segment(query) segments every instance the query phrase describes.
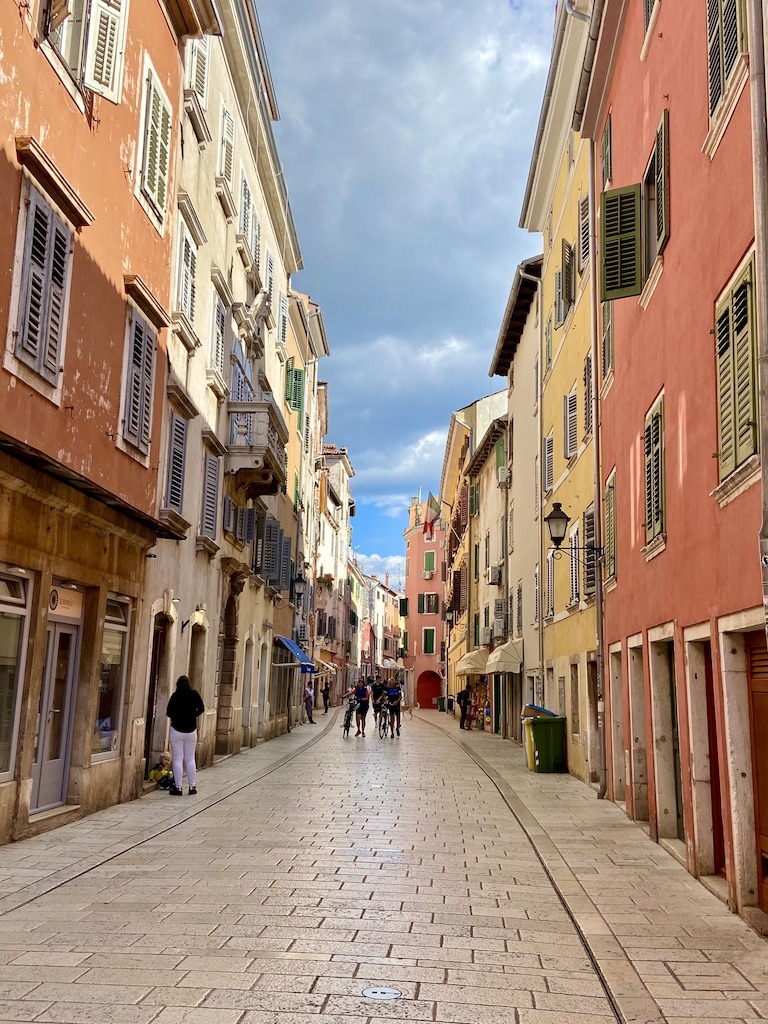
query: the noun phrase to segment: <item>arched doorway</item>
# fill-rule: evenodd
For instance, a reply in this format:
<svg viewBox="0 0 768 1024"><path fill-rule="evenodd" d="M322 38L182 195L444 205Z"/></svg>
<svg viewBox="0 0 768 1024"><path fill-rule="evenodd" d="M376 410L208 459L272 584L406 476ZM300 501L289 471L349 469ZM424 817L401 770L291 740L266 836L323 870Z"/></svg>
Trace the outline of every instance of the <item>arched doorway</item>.
<svg viewBox="0 0 768 1024"><path fill-rule="evenodd" d="M221 755L230 753L232 718L232 711L237 680L238 611L237 598L239 591L232 588L224 609L218 694L217 699L215 753ZM239 749L240 742L236 744Z"/></svg>
<svg viewBox="0 0 768 1024"><path fill-rule="evenodd" d="M146 777L160 752L164 751L166 746L165 738L166 722L164 710L170 695L171 685L170 671L172 662L169 640L169 634L172 623L167 615L161 612L154 615L145 721L144 754L144 773Z"/></svg>
<svg viewBox="0 0 768 1024"><path fill-rule="evenodd" d="M438 699L442 694L442 681L440 676L434 671L429 670L421 673L417 680L416 699L422 709L432 709L436 710L438 705Z"/></svg>

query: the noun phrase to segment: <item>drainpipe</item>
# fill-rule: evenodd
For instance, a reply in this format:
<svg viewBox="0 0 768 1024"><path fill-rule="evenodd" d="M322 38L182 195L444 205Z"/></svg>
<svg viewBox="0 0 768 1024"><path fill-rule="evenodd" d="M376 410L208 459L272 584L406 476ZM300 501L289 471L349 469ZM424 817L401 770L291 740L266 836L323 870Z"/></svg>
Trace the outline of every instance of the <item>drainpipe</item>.
<svg viewBox="0 0 768 1024"><path fill-rule="evenodd" d="M537 399L537 422L538 472L536 484L538 492L539 521L539 565L538 569L539 587L537 618L539 657L539 672L541 680L542 701L544 697L544 668L543 589L542 585L544 560L543 512L544 512L542 483L543 479L542 438L542 377L541 356L544 344L543 289L542 279L523 270L521 265L517 268L521 278L532 282L536 287L539 324L538 372L536 401Z"/></svg>
<svg viewBox="0 0 768 1024"><path fill-rule="evenodd" d="M765 317L768 312L768 254L765 247L768 242L768 140L766 118L765 46L762 4L761 0L746 0L750 84L755 236L755 299L758 360L759 422L759 436L761 459L762 519L759 535L759 544L764 608L766 612L766 633L768 637L768 332L765 326Z"/></svg>

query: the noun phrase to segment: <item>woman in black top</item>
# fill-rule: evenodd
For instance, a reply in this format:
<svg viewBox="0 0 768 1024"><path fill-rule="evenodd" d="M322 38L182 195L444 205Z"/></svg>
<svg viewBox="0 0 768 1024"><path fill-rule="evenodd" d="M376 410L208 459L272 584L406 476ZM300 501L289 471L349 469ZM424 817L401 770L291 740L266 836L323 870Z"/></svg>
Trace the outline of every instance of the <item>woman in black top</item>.
<svg viewBox="0 0 768 1024"><path fill-rule="evenodd" d="M197 719L205 710L204 704L198 692L192 688L188 676L182 675L177 681L175 692L171 695L167 707L166 715L170 720L170 740L172 755L174 784L169 788L170 795L182 795L182 764L186 769L190 795L197 794L195 752L197 740Z"/></svg>

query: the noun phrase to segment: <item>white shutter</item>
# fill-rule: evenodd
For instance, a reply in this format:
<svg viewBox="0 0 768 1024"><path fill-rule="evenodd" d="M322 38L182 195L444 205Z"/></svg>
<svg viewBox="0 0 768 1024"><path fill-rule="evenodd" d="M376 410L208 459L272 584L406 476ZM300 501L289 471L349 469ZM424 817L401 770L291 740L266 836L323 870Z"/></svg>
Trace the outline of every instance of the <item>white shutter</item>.
<svg viewBox="0 0 768 1024"><path fill-rule="evenodd" d="M195 295L196 256L196 247L187 227L182 219L180 231L179 278L179 294L178 298L179 308L188 318L190 323L194 323Z"/></svg>
<svg viewBox="0 0 768 1024"><path fill-rule="evenodd" d="M235 130L234 119L227 109L223 107L222 112L221 139L220 174L227 182L231 188L233 183L234 165L234 152Z"/></svg>
<svg viewBox="0 0 768 1024"><path fill-rule="evenodd" d="M188 58L187 79L188 87L194 90L200 101L201 106L205 108L207 96L208 68L208 36L198 39L190 40L188 46Z"/></svg>
<svg viewBox="0 0 768 1024"><path fill-rule="evenodd" d="M251 225L251 211L252 203L250 187L244 173L241 182L241 192L240 213L239 228L240 232L250 243Z"/></svg>
<svg viewBox="0 0 768 1024"><path fill-rule="evenodd" d="M579 600L579 585L580 581L579 562L579 531L577 526L571 534L570 541L570 603L575 605Z"/></svg>
<svg viewBox="0 0 768 1024"><path fill-rule="evenodd" d="M550 433L544 440L544 491L550 491L553 486L553 452L554 448L553 435Z"/></svg>
<svg viewBox="0 0 768 1024"><path fill-rule="evenodd" d="M252 215L252 234L251 247L255 266L258 272L260 262L260 253L261 235L260 222L257 214L254 208Z"/></svg>
<svg viewBox="0 0 768 1024"><path fill-rule="evenodd" d="M546 612L547 616L554 616L554 552L550 551L547 555L547 610Z"/></svg>
<svg viewBox="0 0 768 1024"><path fill-rule="evenodd" d="M564 449L566 458L571 458L576 454L578 446L577 396L575 388L568 395L564 396Z"/></svg>
<svg viewBox="0 0 768 1024"><path fill-rule="evenodd" d="M274 263L272 255L267 251L266 260L266 287L269 297L270 305L273 304L274 297L273 293L274 285Z"/></svg>
<svg viewBox="0 0 768 1024"><path fill-rule="evenodd" d="M579 224L578 253L578 263L579 271L582 272L586 269L589 258L590 227L589 216L589 198L588 195L581 198L579 202Z"/></svg>
<svg viewBox="0 0 768 1024"><path fill-rule="evenodd" d="M214 326L212 350L212 360L214 368L223 374L226 325L226 309L220 297L216 292L214 318Z"/></svg>
<svg viewBox="0 0 768 1024"><path fill-rule="evenodd" d="M84 86L113 103L120 103L122 86L128 5L128 0L91 0L88 31L85 50Z"/></svg>
<svg viewBox="0 0 768 1024"><path fill-rule="evenodd" d="M164 216L168 184L170 157L171 111L162 94L151 72L148 81L144 149L144 166L142 188L160 215Z"/></svg>
<svg viewBox="0 0 768 1024"><path fill-rule="evenodd" d="M280 319L279 330L279 340L284 347L287 343L288 304L286 297L281 294L279 304L279 315Z"/></svg>

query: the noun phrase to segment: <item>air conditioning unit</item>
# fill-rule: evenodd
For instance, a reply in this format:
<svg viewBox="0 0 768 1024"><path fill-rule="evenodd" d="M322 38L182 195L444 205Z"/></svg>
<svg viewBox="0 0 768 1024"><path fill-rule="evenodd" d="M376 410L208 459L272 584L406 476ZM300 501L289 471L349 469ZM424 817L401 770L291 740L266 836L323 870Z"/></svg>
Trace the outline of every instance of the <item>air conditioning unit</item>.
<svg viewBox="0 0 768 1024"><path fill-rule="evenodd" d="M503 638L505 635L505 621L503 617L493 619L493 638Z"/></svg>
<svg viewBox="0 0 768 1024"><path fill-rule="evenodd" d="M481 644L484 646L489 646L491 642L492 638L492 632L491 628L487 627L481 630Z"/></svg>
<svg viewBox="0 0 768 1024"><path fill-rule="evenodd" d="M302 623L297 628L297 638L299 643L306 643L308 639L308 628L306 624Z"/></svg>
<svg viewBox="0 0 768 1024"><path fill-rule="evenodd" d="M494 619L504 618L506 609L506 602L504 598L496 598L494 601Z"/></svg>
<svg viewBox="0 0 768 1024"><path fill-rule="evenodd" d="M497 475L498 485L501 487L508 487L511 481L511 472L509 468L501 466L497 470Z"/></svg>
<svg viewBox="0 0 768 1024"><path fill-rule="evenodd" d="M421 576L422 580L431 580L434 575L434 571L430 570L423 570Z"/></svg>
<svg viewBox="0 0 768 1024"><path fill-rule="evenodd" d="M488 573L488 582L492 585L501 585L502 581L502 570L500 565L490 565Z"/></svg>

